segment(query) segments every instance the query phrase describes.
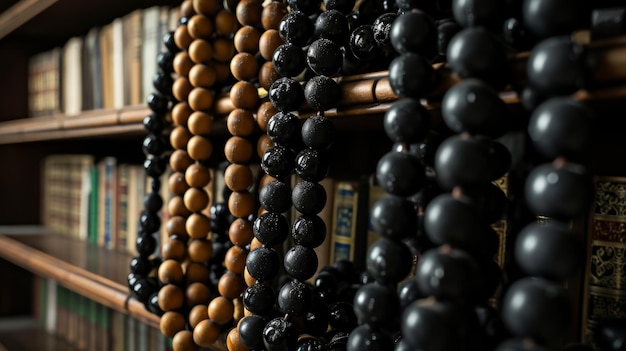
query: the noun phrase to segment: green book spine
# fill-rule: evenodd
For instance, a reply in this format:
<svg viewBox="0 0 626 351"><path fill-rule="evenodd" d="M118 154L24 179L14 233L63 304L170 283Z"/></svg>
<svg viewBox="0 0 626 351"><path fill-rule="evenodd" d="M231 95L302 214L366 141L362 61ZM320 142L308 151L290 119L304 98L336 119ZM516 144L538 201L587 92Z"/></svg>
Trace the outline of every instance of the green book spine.
<svg viewBox="0 0 626 351"><path fill-rule="evenodd" d="M98 200L99 178L98 167L93 166L90 171L91 191L89 197L88 235L88 241L93 244L97 244L98 238Z"/></svg>

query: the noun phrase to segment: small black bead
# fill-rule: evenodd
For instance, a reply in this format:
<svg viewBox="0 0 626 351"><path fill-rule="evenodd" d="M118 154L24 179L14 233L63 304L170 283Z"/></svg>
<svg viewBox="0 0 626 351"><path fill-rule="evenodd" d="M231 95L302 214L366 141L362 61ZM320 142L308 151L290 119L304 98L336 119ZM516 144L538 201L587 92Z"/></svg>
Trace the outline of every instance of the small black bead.
<svg viewBox="0 0 626 351"><path fill-rule="evenodd" d="M337 10L327 9L318 16L314 24L314 38L324 38L332 41L341 46L346 45L350 34L348 21L344 14Z"/></svg>
<svg viewBox="0 0 626 351"><path fill-rule="evenodd" d="M321 38L314 41L308 48L306 57L309 67L317 74L331 77L337 74L341 69L343 62L343 53L341 47L331 40Z"/></svg>
<svg viewBox="0 0 626 351"><path fill-rule="evenodd" d="M275 181L269 183L262 188L259 193L259 199L261 204L267 211L278 213L284 213L292 206L291 197L291 188L286 182Z"/></svg>
<svg viewBox="0 0 626 351"><path fill-rule="evenodd" d="M321 116L314 116L305 120L302 126L301 135L302 135L302 139L305 145L311 148L319 150L325 150L330 148L334 142L335 134L335 128L333 123L328 118Z"/></svg>
<svg viewBox="0 0 626 351"><path fill-rule="evenodd" d="M300 47L290 43L285 43L276 48L272 56L272 62L276 70L281 76L288 77L294 77L303 72L306 66L306 58L304 52Z"/></svg>
<svg viewBox="0 0 626 351"><path fill-rule="evenodd" d="M418 192L423 185L425 176L424 166L420 162L418 158L411 154L402 152L390 151L379 160L376 171L376 177L378 182L386 192L392 194L400 196L409 196Z"/></svg>
<svg viewBox="0 0 626 351"><path fill-rule="evenodd" d="M153 292L155 293L152 293L148 299L148 300L145 305L148 310L152 313L158 316L163 316L164 312L160 307L158 303L158 292Z"/></svg>
<svg viewBox="0 0 626 351"><path fill-rule="evenodd" d="M154 280L149 278L140 278L133 284L132 288L132 292L135 297L140 301L144 302L148 300L153 293L157 291L158 286Z"/></svg>
<svg viewBox="0 0 626 351"><path fill-rule="evenodd" d="M296 245L301 245L306 247L313 248L320 246L323 243L326 236L326 226L323 220L318 215L302 215L295 219L292 229L292 237Z"/></svg>
<svg viewBox="0 0 626 351"><path fill-rule="evenodd" d="M382 330L373 328L370 324L362 324L355 328L350 334L347 344L346 351L384 351L393 349L393 340Z"/></svg>
<svg viewBox="0 0 626 351"><path fill-rule="evenodd" d="M384 123L385 132L392 141L400 143L415 143L423 140L428 134L430 126L430 114L418 100L410 98L402 98L392 104L385 114Z"/></svg>
<svg viewBox="0 0 626 351"><path fill-rule="evenodd" d="M429 296L421 290L418 283L416 279L408 279L401 283L398 289L398 294L400 305L400 309L404 310L408 305L417 300Z"/></svg>
<svg viewBox="0 0 626 351"><path fill-rule="evenodd" d="M285 42L293 44L300 47L304 47L309 42L313 35L314 31L314 24L306 14L300 11L291 11L281 20L278 31L280 36Z"/></svg>
<svg viewBox="0 0 626 351"><path fill-rule="evenodd" d="M390 84L394 92L400 97L410 97L418 99L423 97L430 93L435 88L435 74L432 65L426 59L419 55L414 53L405 53L393 59L389 66L389 78Z"/></svg>
<svg viewBox="0 0 626 351"><path fill-rule="evenodd" d="M292 150L278 144L275 144L267 149L262 159L261 166L264 171L271 176L279 180L285 180L294 170L295 155Z"/></svg>
<svg viewBox="0 0 626 351"><path fill-rule="evenodd" d="M239 336L242 344L247 347L252 349L262 347L263 345L263 330L268 320L265 317L257 315L250 315L245 317L238 323L239 331Z"/></svg>
<svg viewBox="0 0 626 351"><path fill-rule="evenodd" d="M166 96L160 93L153 93L149 95L148 94L147 103L148 105L151 110L157 113L158 113L162 114L167 112L169 100Z"/></svg>
<svg viewBox="0 0 626 351"><path fill-rule="evenodd" d="M245 289L242 297L242 301L246 309L254 314L263 315L267 315L272 311L275 301L275 294L272 288L268 285L257 283Z"/></svg>
<svg viewBox="0 0 626 351"><path fill-rule="evenodd" d="M304 93L303 88L299 82L290 78L284 77L278 79L271 84L269 91L269 98L272 103L279 111L286 112L298 110L304 102Z"/></svg>
<svg viewBox="0 0 626 351"><path fill-rule="evenodd" d="M397 14L393 13L384 13L375 19L375 20L372 24L372 29L375 41L380 48L385 49L391 49L391 41L390 36L392 25L398 16Z"/></svg>
<svg viewBox="0 0 626 351"><path fill-rule="evenodd" d="M163 201L159 193L153 192L149 192L144 198L144 207L146 211L153 212L155 213L160 211L162 209L163 205Z"/></svg>
<svg viewBox="0 0 626 351"><path fill-rule="evenodd" d="M268 322L263 331L263 335L264 345L267 351L286 351L294 348L296 341L296 336L292 328L293 328L292 323L280 317L272 319Z"/></svg>
<svg viewBox="0 0 626 351"><path fill-rule="evenodd" d="M246 266L251 276L261 282L267 281L273 279L277 274L281 265L281 259L278 253L274 250L265 246L261 246L251 251L248 255L246 261Z"/></svg>
<svg viewBox="0 0 626 351"><path fill-rule="evenodd" d="M315 149L305 148L296 156L295 165L295 172L304 180L312 182L318 182L325 178L328 172L329 166L329 162L327 154Z"/></svg>
<svg viewBox="0 0 626 351"><path fill-rule="evenodd" d="M282 143L290 146L295 144L300 136L301 125L299 119L294 114L287 112L278 112L269 119L267 127L267 135L276 143Z"/></svg>
<svg viewBox="0 0 626 351"><path fill-rule="evenodd" d="M176 53L180 51L181 50L176 44L174 38L174 32L170 31L163 36L163 41L166 47L169 51L171 54Z"/></svg>
<svg viewBox="0 0 626 351"><path fill-rule="evenodd" d="M415 236L417 232L418 224L418 217L416 209L412 202L402 197L394 196L387 196L375 202L370 211L371 224L374 230L381 235L387 238L401 240L405 238Z"/></svg>
<svg viewBox="0 0 626 351"><path fill-rule="evenodd" d="M151 255L156 251L157 242L153 235L142 235L137 237L136 242L136 248L139 255L143 257L147 257Z"/></svg>
<svg viewBox="0 0 626 351"><path fill-rule="evenodd" d="M149 132L155 134L160 134L164 130L165 126L165 121L161 114L152 113L144 118L143 121L144 128Z"/></svg>
<svg viewBox="0 0 626 351"><path fill-rule="evenodd" d="M173 60L175 55L168 51L166 52L160 52L157 56L157 63L160 69L167 73L171 73L174 71L173 68Z"/></svg>
<svg viewBox="0 0 626 351"><path fill-rule="evenodd" d="M270 246L282 243L289 235L289 224L286 218L281 213L273 212L265 212L254 221L253 226L254 235L262 244Z"/></svg>
<svg viewBox="0 0 626 351"><path fill-rule="evenodd" d="M539 37L544 38L562 35L568 35L576 29L589 28L591 4L587 1L581 0L570 1L566 0L560 0L547 2L540 0L527 0L523 2L523 19L526 26L531 32Z"/></svg>
<svg viewBox="0 0 626 351"><path fill-rule="evenodd" d="M405 244L390 239L382 238L371 245L367 255L367 268L370 273L375 278L377 282L384 284L396 284L407 276L410 271L412 264L412 254Z"/></svg>
<svg viewBox="0 0 626 351"><path fill-rule="evenodd" d="M399 311L400 305L398 296L395 290L387 286L376 283L370 283L360 287L356 293L353 304L355 313L360 324L366 323L374 327L389 330L395 330L399 327L400 317Z"/></svg>
<svg viewBox="0 0 626 351"><path fill-rule="evenodd" d="M153 212L148 212L144 210L141 214L139 219L140 221L140 227L143 232L149 234L153 233L159 230L161 223L161 218L157 213Z"/></svg>
<svg viewBox="0 0 626 351"><path fill-rule="evenodd" d="M164 159L160 157L150 157L144 161L143 166L146 171L147 175L153 178L157 178L161 176L165 172L166 168L166 163Z"/></svg>
<svg viewBox="0 0 626 351"><path fill-rule="evenodd" d="M399 15L393 22L389 34L389 39L391 44L396 51L400 53L406 53L410 52L420 54L429 59L435 56L437 52L437 30L433 19L427 14L419 10L416 10Z"/></svg>
<svg viewBox="0 0 626 351"><path fill-rule="evenodd" d="M277 303L280 310L283 313L296 316L302 316L306 314L310 308L312 296L311 288L302 282L294 279L289 281L283 285L279 291L277 299Z"/></svg>
<svg viewBox="0 0 626 351"><path fill-rule="evenodd" d="M162 138L151 133L144 138L142 145L142 149L145 155L149 155L160 156L165 152L166 148L166 144Z"/></svg>
<svg viewBox="0 0 626 351"><path fill-rule="evenodd" d="M304 214L309 214L313 215L319 213L324 207L326 203L327 195L323 186L318 183L306 181L303 181L295 185L292 194L292 202L295 208L300 212Z"/></svg>
<svg viewBox="0 0 626 351"><path fill-rule="evenodd" d="M379 55L382 52L375 39L373 30L371 25L360 25L351 32L349 42L349 49L356 59L364 61L368 61L373 59Z"/></svg>
<svg viewBox="0 0 626 351"><path fill-rule="evenodd" d="M160 70L154 74L152 80L153 86L158 92L167 96L172 94L172 89L173 79L171 75Z"/></svg>
<svg viewBox="0 0 626 351"><path fill-rule="evenodd" d="M315 76L307 81L304 90L304 95L307 102L315 111L325 111L335 107L340 99L340 89L338 83L332 78L325 76Z"/></svg>
<svg viewBox="0 0 626 351"><path fill-rule="evenodd" d="M304 281L314 276L318 266L318 260L317 255L313 249L299 245L295 245L285 253L284 261L285 271L294 278L299 280Z"/></svg>

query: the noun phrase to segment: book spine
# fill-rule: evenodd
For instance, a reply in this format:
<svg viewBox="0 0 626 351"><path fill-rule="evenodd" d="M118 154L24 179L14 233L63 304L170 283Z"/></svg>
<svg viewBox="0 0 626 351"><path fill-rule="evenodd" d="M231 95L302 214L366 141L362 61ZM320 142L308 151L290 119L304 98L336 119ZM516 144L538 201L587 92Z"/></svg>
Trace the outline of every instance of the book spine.
<svg viewBox="0 0 626 351"><path fill-rule="evenodd" d="M585 301L583 305L583 338L593 344L592 331L599 321L609 318L626 318L626 310L626 259L626 177L599 177L595 177L596 190L595 201L589 224Z"/></svg>

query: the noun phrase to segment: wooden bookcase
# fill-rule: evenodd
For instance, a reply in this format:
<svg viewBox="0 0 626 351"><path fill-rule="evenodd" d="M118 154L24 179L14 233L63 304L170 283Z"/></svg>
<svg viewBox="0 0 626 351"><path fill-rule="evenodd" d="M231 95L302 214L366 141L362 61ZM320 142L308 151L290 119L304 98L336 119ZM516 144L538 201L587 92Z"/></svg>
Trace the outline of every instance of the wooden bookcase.
<svg viewBox="0 0 626 351"><path fill-rule="evenodd" d="M66 287L121 312L126 313L158 329L158 318L146 311L139 302L129 297L126 278L130 256L94 247L66 238L42 234L14 235L11 225L37 225L41 223L41 162L48 154L71 153L77 150L100 157L110 155L124 157L126 161L140 163L143 157L140 145L144 131L141 121L150 112L145 106L131 106L120 109L90 111L71 117L60 115L28 118L27 61L34 54L61 45L70 37L85 34L89 28L102 25L135 9L156 5L178 5L178 0L21 0L17 1L0 1L0 143L0 190L2 197L0 204L0 272L5 288L0 290L0 315L30 314L29 306L3 306L7 291L16 291L32 300L32 282L24 276L27 272L57 280ZM335 177L348 177L373 171L378 157L389 150L390 144L381 128L382 116L390 104L397 99L389 84L385 71L356 76L340 78L342 97L340 106L326 115L333 117L340 134L333 170ZM620 107L623 114L626 92L626 36L589 44L597 68L594 72L595 90L579 94L579 98L610 111ZM438 65L437 70L442 82L433 99L424 102L437 116L438 101L445 89L457 81L445 66ZM597 150L616 147L611 141L623 134L624 122L603 120L603 125L608 127ZM216 115L225 116L232 108L228 97L222 97L216 100ZM523 78L527 54L519 54L514 61L516 75ZM513 92L502 92L501 97L509 104L519 104L518 96ZM215 131L225 136L224 122ZM14 269L14 264L26 270ZM610 129L617 124L621 129Z"/></svg>

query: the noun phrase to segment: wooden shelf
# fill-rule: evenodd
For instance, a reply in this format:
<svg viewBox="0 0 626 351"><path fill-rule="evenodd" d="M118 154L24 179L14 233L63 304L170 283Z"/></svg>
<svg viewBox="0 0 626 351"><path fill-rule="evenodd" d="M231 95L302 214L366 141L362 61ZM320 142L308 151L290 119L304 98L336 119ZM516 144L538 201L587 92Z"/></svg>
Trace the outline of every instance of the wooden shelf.
<svg viewBox="0 0 626 351"><path fill-rule="evenodd" d="M142 322L159 329L159 317L146 310L142 303L130 296L126 283L126 278L129 271L129 263L132 256L125 253L104 249L73 238L34 230L34 234L27 233L20 233L3 227L0 233L0 256L17 265L40 276L55 280L60 284L88 298L117 311L128 314Z"/></svg>
<svg viewBox="0 0 626 351"><path fill-rule="evenodd" d="M9 319L0 320L0 351L23 350L58 351L72 351L76 349L66 341L56 336L50 334L38 326L37 322L29 318L11 318Z"/></svg>

